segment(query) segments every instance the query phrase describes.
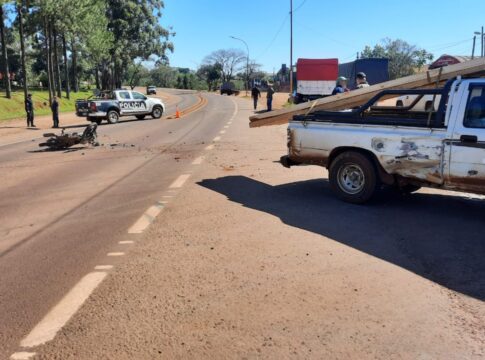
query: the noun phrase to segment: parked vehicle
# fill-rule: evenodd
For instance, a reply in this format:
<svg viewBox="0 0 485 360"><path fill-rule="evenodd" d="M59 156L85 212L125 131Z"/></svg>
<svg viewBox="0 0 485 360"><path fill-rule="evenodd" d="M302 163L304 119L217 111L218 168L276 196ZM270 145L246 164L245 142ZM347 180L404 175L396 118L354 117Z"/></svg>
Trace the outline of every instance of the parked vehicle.
<svg viewBox="0 0 485 360"><path fill-rule="evenodd" d="M88 110L86 115L87 120L99 124L105 119L111 124L117 123L121 117L128 116L133 116L142 121L146 116L150 116L156 119L161 118L165 110L165 105L160 99L154 98L149 98L139 92L127 90L116 90L112 92L101 93L98 97L87 101ZM77 110L78 116L81 111Z"/></svg>
<svg viewBox="0 0 485 360"><path fill-rule="evenodd" d="M296 70L296 92L294 96L294 102L298 104L299 103L310 101L327 96L331 95L336 83L335 83L338 76L338 59L297 59Z"/></svg>
<svg viewBox="0 0 485 360"><path fill-rule="evenodd" d="M155 95L157 94L156 87L154 86L147 86L146 90L146 94L149 95Z"/></svg>
<svg viewBox="0 0 485 360"><path fill-rule="evenodd" d="M233 95L238 96L240 92L239 90L236 90L235 85L231 82L227 82L223 83L220 89L220 94L223 95L229 95L227 96Z"/></svg>
<svg viewBox="0 0 485 360"><path fill-rule="evenodd" d="M485 193L485 79L457 79L449 80L442 89L404 90L387 90L381 92L364 105L356 109L345 111L317 111L308 115L295 116L288 126L288 155L282 157L281 161L284 166L311 164L323 166L329 170L329 183L334 193L342 200L353 203L366 203L381 186L392 186L404 192L413 192L424 186L481 194ZM399 95L426 96L440 96L439 106L429 111L416 111L409 107L375 106L382 98Z"/></svg>
<svg viewBox="0 0 485 360"><path fill-rule="evenodd" d="M348 80L348 85L351 90L356 87L356 76L360 71L366 74L367 81L369 85L373 85L384 82L389 80L389 60L384 58L363 58L351 62L345 63L339 65L339 76L345 76Z"/></svg>

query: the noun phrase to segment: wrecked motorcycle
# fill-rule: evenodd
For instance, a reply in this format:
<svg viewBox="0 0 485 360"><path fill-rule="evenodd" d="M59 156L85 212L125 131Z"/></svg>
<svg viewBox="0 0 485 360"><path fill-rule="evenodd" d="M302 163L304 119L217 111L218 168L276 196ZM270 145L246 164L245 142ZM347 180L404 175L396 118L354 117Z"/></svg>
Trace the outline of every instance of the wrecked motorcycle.
<svg viewBox="0 0 485 360"><path fill-rule="evenodd" d="M65 133L64 128L61 134L57 135L53 133L47 133L42 136L49 138L46 142L39 144L40 147L47 147L51 150L60 150L67 149L73 146L80 144L89 144L94 146L98 146L96 128L97 130L97 124L93 123L86 127L86 128L82 134L78 134L77 132L69 133Z"/></svg>

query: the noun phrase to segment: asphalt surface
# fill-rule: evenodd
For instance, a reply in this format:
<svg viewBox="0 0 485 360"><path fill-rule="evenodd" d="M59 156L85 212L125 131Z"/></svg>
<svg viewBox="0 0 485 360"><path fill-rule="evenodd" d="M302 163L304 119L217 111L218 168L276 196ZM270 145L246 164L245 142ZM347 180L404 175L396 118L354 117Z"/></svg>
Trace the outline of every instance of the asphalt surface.
<svg viewBox="0 0 485 360"><path fill-rule="evenodd" d="M113 244L127 236L127 230L153 201L184 169L215 135L220 128L219 120L234 112L234 103L227 98L213 95L205 95L209 101L205 107L180 119L144 120L126 119L115 125L98 126L99 147L78 147L69 151L50 152L40 151L38 145L42 140L31 140L0 147L0 172L2 176L0 191L0 359L6 358L17 349L19 342L62 296L84 275L96 265L105 262L107 252L113 249ZM177 105L182 109L195 105L199 99L195 93L173 92L179 99ZM175 103L166 109L169 114L175 112ZM68 131L82 131L82 128L73 128ZM38 132L31 138L40 136Z"/></svg>

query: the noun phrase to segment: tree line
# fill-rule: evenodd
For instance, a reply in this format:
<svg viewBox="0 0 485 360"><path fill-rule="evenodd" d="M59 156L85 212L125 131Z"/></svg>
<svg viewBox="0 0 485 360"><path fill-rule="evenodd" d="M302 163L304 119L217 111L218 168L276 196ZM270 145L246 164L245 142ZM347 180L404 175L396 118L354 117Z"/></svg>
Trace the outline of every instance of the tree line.
<svg viewBox="0 0 485 360"><path fill-rule="evenodd" d="M152 59L158 64L168 64L167 52L173 51L174 47L171 39L175 34L171 28L165 28L160 25L164 4L163 0L18 0L14 1L0 0L0 44L1 48L0 71L4 85L6 97L10 99L13 79L21 86L26 97L29 87L43 85L47 87L50 99L55 95L60 97L64 94L68 99L71 91L77 92L82 81L94 82L97 89L107 90L121 87L128 77L130 67L137 62Z"/></svg>

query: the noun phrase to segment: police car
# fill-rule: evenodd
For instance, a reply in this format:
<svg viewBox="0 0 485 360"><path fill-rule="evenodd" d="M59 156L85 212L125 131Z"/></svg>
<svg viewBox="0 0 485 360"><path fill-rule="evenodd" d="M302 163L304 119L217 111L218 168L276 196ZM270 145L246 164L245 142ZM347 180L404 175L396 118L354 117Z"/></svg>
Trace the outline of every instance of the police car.
<svg viewBox="0 0 485 360"><path fill-rule="evenodd" d="M99 124L105 119L111 124L117 123L121 117L128 116L133 116L142 121L146 116L150 116L155 119L160 119L165 111L165 105L160 99L147 97L139 92L127 90L117 90L107 93L101 93L99 97L88 101L87 108L87 120Z"/></svg>

